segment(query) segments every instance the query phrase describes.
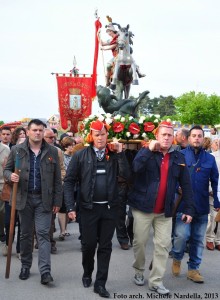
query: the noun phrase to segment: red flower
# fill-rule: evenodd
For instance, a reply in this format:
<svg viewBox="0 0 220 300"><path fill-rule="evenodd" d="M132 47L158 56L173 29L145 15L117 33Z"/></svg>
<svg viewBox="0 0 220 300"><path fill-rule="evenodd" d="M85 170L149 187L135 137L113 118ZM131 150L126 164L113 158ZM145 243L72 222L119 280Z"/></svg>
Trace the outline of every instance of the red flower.
<svg viewBox="0 0 220 300"><path fill-rule="evenodd" d="M133 122L133 123L130 124L128 128L129 132L131 132L133 134L138 134L140 132L140 128L137 124Z"/></svg>
<svg viewBox="0 0 220 300"><path fill-rule="evenodd" d="M155 126L152 122L145 122L144 125L144 130L145 132L149 132L154 131L152 130L156 127Z"/></svg>
<svg viewBox="0 0 220 300"><path fill-rule="evenodd" d="M86 126L82 123L81 122L79 129L81 131L83 131L85 127Z"/></svg>
<svg viewBox="0 0 220 300"><path fill-rule="evenodd" d="M108 153L109 151L107 147L106 146L105 152L105 156L107 161L108 161L110 157L109 157Z"/></svg>
<svg viewBox="0 0 220 300"><path fill-rule="evenodd" d="M119 122L116 122L114 123L112 128L115 133L119 133L124 130L124 124L123 124Z"/></svg>

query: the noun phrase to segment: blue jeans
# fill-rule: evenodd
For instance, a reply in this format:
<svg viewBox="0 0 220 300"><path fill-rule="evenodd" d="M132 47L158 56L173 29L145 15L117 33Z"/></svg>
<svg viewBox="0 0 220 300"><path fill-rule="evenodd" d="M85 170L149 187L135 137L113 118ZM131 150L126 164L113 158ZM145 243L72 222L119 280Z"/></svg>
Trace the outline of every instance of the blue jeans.
<svg viewBox="0 0 220 300"><path fill-rule="evenodd" d="M173 246L172 250L173 254L173 258L178 261L181 261L184 255L184 251L186 246L186 242L189 241L189 253L188 270L198 270L200 266L202 260L202 256L204 247L204 242L206 231L208 220L208 214L202 215L198 215L194 216L192 222L189 224L185 224L181 219L183 213L177 213L173 239Z"/></svg>

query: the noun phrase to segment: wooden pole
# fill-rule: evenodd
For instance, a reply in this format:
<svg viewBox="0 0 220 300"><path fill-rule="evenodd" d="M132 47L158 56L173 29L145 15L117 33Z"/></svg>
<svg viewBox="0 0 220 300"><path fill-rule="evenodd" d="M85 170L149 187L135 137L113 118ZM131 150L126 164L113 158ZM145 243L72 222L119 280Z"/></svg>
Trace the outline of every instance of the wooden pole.
<svg viewBox="0 0 220 300"><path fill-rule="evenodd" d="M13 184L12 197L11 213L10 220L10 229L9 234L8 249L6 265L5 278L8 279L10 274L11 256L13 239L14 235L15 220L16 204L16 199L18 186L18 182L14 182ZM20 172L20 170L16 168L14 174L15 172L18 176Z"/></svg>

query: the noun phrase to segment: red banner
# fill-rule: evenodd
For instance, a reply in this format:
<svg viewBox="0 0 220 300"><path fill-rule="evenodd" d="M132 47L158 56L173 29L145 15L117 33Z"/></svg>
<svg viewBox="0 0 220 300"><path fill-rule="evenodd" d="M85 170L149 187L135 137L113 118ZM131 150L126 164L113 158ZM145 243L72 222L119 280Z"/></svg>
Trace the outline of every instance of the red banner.
<svg viewBox="0 0 220 300"><path fill-rule="evenodd" d="M58 97L59 103L60 119L61 125L63 129L68 129L68 120L71 124L71 128L74 132L78 132L77 124L78 126L78 121L82 120L87 117L91 114L92 99L91 95L92 89L92 77L87 77L78 75L74 76L62 74L62 76L56 74L58 89Z"/></svg>
<svg viewBox="0 0 220 300"><path fill-rule="evenodd" d="M95 44L94 59L93 68L93 72L92 79L93 77L92 86L92 91L91 93L93 99L96 95L97 76L97 63L98 59L99 43L97 35L98 30L102 27L102 25L98 18L95 23Z"/></svg>

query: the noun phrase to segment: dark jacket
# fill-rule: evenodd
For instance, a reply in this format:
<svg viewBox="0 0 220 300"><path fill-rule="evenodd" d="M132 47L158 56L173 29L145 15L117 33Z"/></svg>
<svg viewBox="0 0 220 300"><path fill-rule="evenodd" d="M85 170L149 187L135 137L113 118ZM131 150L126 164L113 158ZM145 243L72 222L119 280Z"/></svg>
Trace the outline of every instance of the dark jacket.
<svg viewBox="0 0 220 300"><path fill-rule="evenodd" d="M190 171L196 209L196 212L200 214L209 214L209 183L211 183L214 201L214 207L219 209L220 205L219 200L217 196L217 191L219 174L216 162L215 157L210 154L201 148L201 149L196 160L194 149L189 146L180 152L185 156L186 163ZM183 197L183 204L185 204L185 197Z"/></svg>
<svg viewBox="0 0 220 300"><path fill-rule="evenodd" d="M51 146L45 142L43 142L40 165L41 181L42 200L45 211L51 211L53 206L61 207L62 201L62 190L61 173L57 147ZM28 192L28 185L30 169L30 159L28 143L28 138L24 143L17 145L13 146L12 148L4 170L4 176L7 181L10 181L11 175L15 169L15 162L17 156L19 162L20 176L18 187L16 203L16 209L20 210L24 209L27 200Z"/></svg>
<svg viewBox="0 0 220 300"><path fill-rule="evenodd" d="M92 209L93 205L93 199L97 165L97 157L91 145L75 153L70 162L67 171L66 176L64 179L64 197L66 206L68 211L73 210L75 205L76 199L74 199L74 188L75 184L79 183L79 187L80 193L79 197L80 201L80 206L85 208ZM107 200L110 207L118 205L118 176L128 180L130 179L130 171L128 163L125 156L123 152L119 153L114 153L110 151L108 153L108 159L105 159L106 170L107 186Z"/></svg>
<svg viewBox="0 0 220 300"><path fill-rule="evenodd" d="M142 148L137 154L133 162L133 169L135 176L133 188L129 196L128 204L132 207L137 209L146 213L153 213L158 192L160 180L160 169L162 158L162 154L159 152L153 152L146 148ZM193 216L194 210L193 195L189 172L183 155L179 152L171 148L170 151L169 167L168 174L167 187L165 199L165 210L164 212L166 217L171 217L174 210L174 204L176 188L179 184L181 186L184 197L186 200L186 204L184 212L185 214Z"/></svg>

